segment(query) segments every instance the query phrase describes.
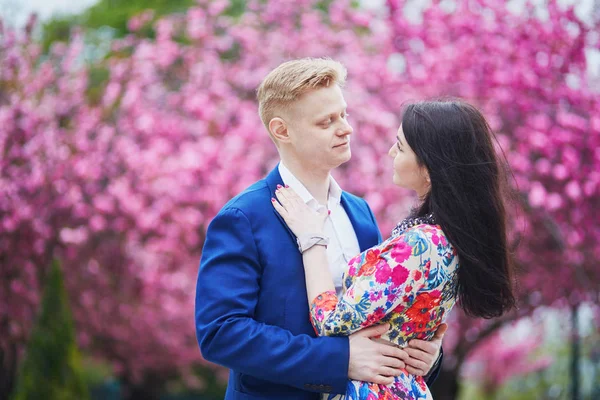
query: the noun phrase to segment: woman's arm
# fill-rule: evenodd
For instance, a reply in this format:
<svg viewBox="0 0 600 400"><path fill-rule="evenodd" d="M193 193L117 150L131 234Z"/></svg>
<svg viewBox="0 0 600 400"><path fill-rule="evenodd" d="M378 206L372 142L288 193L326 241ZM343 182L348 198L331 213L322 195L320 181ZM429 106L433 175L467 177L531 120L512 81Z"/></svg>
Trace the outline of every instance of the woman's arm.
<svg viewBox="0 0 600 400"><path fill-rule="evenodd" d="M350 261L348 274L353 281L341 298L337 298L335 292L317 280L324 278L317 269L323 267L315 256L307 256L315 265L305 264L307 283L315 285L318 290L311 290L311 319L318 334L325 336L346 336L365 328L379 323L384 317L393 312L401 312L409 308L420 295L419 291L424 285L432 260L432 244L425 233L417 228L364 252ZM325 292L316 293L324 288ZM422 296L431 296L428 292Z"/></svg>
<svg viewBox="0 0 600 400"><path fill-rule="evenodd" d="M304 266L307 294L309 301L309 306L311 306L315 298L319 295L326 292L331 292L335 294L335 288L328 264L328 261L325 246L316 245L302 253Z"/></svg>

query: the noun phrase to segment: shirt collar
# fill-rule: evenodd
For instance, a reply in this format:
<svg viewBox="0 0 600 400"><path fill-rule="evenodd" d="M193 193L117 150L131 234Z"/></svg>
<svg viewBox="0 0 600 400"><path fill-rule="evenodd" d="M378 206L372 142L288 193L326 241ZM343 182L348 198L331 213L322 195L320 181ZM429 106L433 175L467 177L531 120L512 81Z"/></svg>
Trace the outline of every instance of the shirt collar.
<svg viewBox="0 0 600 400"><path fill-rule="evenodd" d="M318 204L316 200L308 190L293 174L284 164L282 160L279 164L278 169L283 182L295 191L302 199L307 204L314 200L314 204ZM332 200L338 205L341 201L342 189L334 178L330 174L330 183L328 197L330 203Z"/></svg>

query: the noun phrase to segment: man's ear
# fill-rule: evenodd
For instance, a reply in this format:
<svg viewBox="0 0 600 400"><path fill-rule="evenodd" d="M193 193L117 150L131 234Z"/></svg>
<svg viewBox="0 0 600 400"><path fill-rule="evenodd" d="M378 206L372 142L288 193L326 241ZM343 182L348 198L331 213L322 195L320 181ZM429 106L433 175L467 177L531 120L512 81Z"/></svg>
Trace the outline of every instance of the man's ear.
<svg viewBox="0 0 600 400"><path fill-rule="evenodd" d="M270 120L269 125L269 130L272 136L282 143L288 143L290 139L289 137L288 128L286 123L283 119L278 117L275 117Z"/></svg>

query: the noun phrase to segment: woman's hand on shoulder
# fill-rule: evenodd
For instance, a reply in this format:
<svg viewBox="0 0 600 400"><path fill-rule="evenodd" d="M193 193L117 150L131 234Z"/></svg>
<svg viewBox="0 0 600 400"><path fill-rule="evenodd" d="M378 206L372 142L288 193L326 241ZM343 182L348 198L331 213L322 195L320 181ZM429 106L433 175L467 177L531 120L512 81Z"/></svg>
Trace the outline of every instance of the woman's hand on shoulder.
<svg viewBox="0 0 600 400"><path fill-rule="evenodd" d="M310 208L294 190L288 187L279 186L275 193L276 198L271 199L273 205L275 209L282 217L290 229L297 237L305 234L322 234L325 221L328 215L327 211L318 212Z"/></svg>

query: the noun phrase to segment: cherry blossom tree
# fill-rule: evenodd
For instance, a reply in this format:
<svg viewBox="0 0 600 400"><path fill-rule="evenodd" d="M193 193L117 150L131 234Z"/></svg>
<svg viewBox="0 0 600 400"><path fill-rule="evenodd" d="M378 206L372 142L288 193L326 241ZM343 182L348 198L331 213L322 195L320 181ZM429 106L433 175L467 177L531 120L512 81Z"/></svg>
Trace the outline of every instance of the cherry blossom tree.
<svg viewBox="0 0 600 400"><path fill-rule="evenodd" d="M502 0L479 0L447 2L430 2L418 22L406 12L406 1L388 0L385 12L364 10L345 0L325 3L314 0L283 1L248 1L241 16L226 16L227 1L201 1L185 13L158 18L144 12L129 21L130 35L112 42L110 52L101 60L86 64L84 36L76 31L67 44L55 44L46 55L31 35L34 21L22 32L2 28L0 39L0 358L1 389L10 389L39 303L39 291L52 257L62 260L80 345L87 352L110 362L121 381L144 396L173 377L182 375L190 387L200 386L190 368L202 362L192 327L194 287L206 226L224 203L274 166L278 156L258 117L254 91L267 72L288 58L329 56L344 63L349 71L346 95L354 128L353 159L334 173L345 189L365 197L375 212L384 236L406 214L414 199L391 184L391 161L385 156L399 125L398 113L404 101L448 95L462 97L482 107L496 133L514 173L513 185L519 193L514 215L515 254L520 268L521 310L516 314L493 321L473 321L456 311L445 346L449 368L439 381L454 398L459 370L469 353L501 326L541 305L597 301L600 226L596 214L600 181L600 144L599 91L588 78L586 49L599 48L598 17L584 23L572 9L551 1L541 10L527 2L523 12L512 12ZM105 76L98 91L94 76ZM152 38L142 33L149 25L154 31Z"/></svg>
<svg viewBox="0 0 600 400"><path fill-rule="evenodd" d="M528 1L520 13L512 11L501 1L456 2L454 10L445 10L441 3L434 2L424 10L421 23L411 23L403 12L400 2L388 1L396 51L404 57L406 68L404 78L409 86L424 96L455 95L472 100L484 110L502 145L514 174L514 185L518 193L513 233L519 239L516 256L521 272L519 279L521 296L520 311L507 318L515 318L542 304L568 303L573 305L585 300L597 302L599 273L596 263L600 250L597 244L598 230L594 210L599 206L600 158L597 150L600 143L600 121L595 113L599 106L600 97L597 83L589 80L586 50L598 48L598 15L586 23L576 15L573 6L565 7L552 0L538 8ZM474 346L504 324L506 320L476 321L458 315L453 328L461 334L449 360L450 386L456 386L455 375Z"/></svg>

